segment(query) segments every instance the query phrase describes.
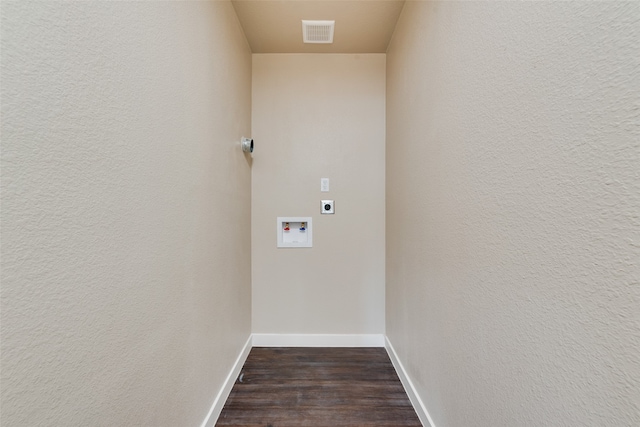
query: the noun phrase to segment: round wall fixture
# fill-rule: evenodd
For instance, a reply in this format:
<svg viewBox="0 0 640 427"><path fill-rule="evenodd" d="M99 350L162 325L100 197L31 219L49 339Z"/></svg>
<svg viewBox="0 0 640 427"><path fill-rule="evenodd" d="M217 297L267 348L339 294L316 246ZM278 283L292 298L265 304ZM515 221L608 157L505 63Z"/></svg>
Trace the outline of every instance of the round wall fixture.
<svg viewBox="0 0 640 427"><path fill-rule="evenodd" d="M252 153L254 149L254 143L253 139L242 137L241 142L242 151L245 152Z"/></svg>

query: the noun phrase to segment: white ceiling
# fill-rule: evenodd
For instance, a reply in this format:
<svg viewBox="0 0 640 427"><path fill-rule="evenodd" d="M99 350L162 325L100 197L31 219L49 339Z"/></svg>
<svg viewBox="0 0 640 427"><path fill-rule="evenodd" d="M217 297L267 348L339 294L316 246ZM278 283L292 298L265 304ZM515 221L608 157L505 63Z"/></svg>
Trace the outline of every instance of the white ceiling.
<svg viewBox="0 0 640 427"><path fill-rule="evenodd" d="M385 53L405 0L231 0L253 53ZM302 27L301 22L303 20L335 20L334 44L303 44L302 39Z"/></svg>

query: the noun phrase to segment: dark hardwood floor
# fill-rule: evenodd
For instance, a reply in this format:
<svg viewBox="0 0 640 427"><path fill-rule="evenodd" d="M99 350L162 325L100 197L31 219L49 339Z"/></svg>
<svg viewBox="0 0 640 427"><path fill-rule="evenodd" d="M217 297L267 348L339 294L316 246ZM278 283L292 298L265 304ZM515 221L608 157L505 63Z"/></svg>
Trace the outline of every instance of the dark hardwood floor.
<svg viewBox="0 0 640 427"><path fill-rule="evenodd" d="M297 427L310 426L318 427L359 426L422 426L399 380L384 348L253 348L250 353L215 426Z"/></svg>

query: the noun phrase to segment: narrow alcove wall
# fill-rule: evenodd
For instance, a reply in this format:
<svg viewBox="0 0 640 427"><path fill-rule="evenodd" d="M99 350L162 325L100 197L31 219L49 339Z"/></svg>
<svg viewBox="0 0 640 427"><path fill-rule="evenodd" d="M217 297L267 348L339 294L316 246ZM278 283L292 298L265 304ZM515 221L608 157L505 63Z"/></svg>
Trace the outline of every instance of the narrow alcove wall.
<svg viewBox="0 0 640 427"><path fill-rule="evenodd" d="M261 334L384 334L384 222L385 54L253 54L252 133L259 145L255 153L252 171L252 231L253 333ZM278 248L275 224L277 216L311 216L313 220L313 248ZM336 204L335 215L320 215L320 199L334 199ZM323 176L330 179L330 192L320 192L320 180Z"/></svg>

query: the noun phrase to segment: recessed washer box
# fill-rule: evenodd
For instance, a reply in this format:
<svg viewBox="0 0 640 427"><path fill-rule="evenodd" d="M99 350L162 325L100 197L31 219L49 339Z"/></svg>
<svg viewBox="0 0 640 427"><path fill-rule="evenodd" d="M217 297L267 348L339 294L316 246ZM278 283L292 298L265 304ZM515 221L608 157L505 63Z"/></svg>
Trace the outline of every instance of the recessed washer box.
<svg viewBox="0 0 640 427"><path fill-rule="evenodd" d="M312 247L312 217L277 217L277 247L282 248Z"/></svg>

